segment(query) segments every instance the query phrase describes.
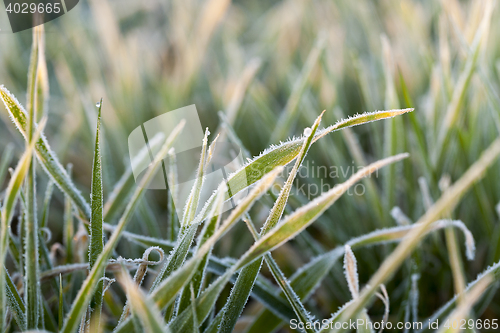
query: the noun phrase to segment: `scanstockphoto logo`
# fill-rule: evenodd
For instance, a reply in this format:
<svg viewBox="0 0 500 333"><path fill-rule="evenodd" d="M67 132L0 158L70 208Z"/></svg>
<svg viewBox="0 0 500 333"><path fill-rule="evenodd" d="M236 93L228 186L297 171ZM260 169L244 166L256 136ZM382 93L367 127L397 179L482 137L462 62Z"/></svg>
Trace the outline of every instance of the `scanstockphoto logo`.
<svg viewBox="0 0 500 333"><path fill-rule="evenodd" d="M182 219L184 206L188 198L194 183L197 179L197 172L204 134L198 113L194 104L182 108L167 112L142 124L132 131L128 138L129 155L133 174L137 185L141 184L142 178L167 137L181 121L185 120L185 126L176 139L170 152L158 167L152 180L147 186L148 189L161 190L169 190L174 200L175 209L178 217ZM234 208L235 204L249 192L244 190L236 194L236 189L230 187L227 181L229 175L244 165L243 157L239 147L231 143L218 140L210 162L207 167L199 202L206 202L222 182L226 183L229 193L233 194L233 198L224 203L224 211ZM177 177L169 177L174 166ZM246 184L246 178L241 180Z"/></svg>
<svg viewBox="0 0 500 333"><path fill-rule="evenodd" d="M3 0L3 8L0 7L0 32L10 32L14 33L29 29L53 20L63 15L72 9L78 4L79 0Z"/></svg>

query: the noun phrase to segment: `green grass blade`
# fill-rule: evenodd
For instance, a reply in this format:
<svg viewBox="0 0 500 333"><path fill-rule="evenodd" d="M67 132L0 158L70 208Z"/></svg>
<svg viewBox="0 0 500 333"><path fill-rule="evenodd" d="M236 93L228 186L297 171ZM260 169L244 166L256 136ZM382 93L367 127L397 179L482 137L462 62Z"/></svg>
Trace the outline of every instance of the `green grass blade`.
<svg viewBox="0 0 500 333"><path fill-rule="evenodd" d="M490 146L481 156L454 185L448 188L437 202L418 220L419 228L411 231L406 237L406 241L398 246L394 251L382 264L379 269L372 277L358 299L353 302L346 310L341 320L352 318L362 309L371 298L379 285L387 281L410 253L413 251L434 221L445 214L449 213L457 205L459 200L470 187L483 175L485 171L496 159L500 153L500 139L496 139Z"/></svg>
<svg viewBox="0 0 500 333"><path fill-rule="evenodd" d="M277 146L273 146L267 150L229 177L228 184L232 196L261 179L263 175L278 166L285 166L297 157L306 137L302 137L297 139L285 142ZM377 112L365 113L351 117L347 119L338 121L337 123L321 130L318 130L312 141L313 143L330 133L341 129L367 123L378 120L390 118L409 112L413 111L413 109L404 109L400 110L378 111ZM215 193L208 201L193 223L196 223L205 219L210 208L214 204ZM230 198L226 192L226 199Z"/></svg>
<svg viewBox="0 0 500 333"><path fill-rule="evenodd" d="M176 184L178 183L177 172L177 165L175 152L172 148L167 157L168 162L168 172L167 176L169 189L168 196L168 201L169 221L169 225L168 240L174 241L177 237L179 227L179 223L176 211L175 204L177 198L178 190Z"/></svg>
<svg viewBox="0 0 500 333"><path fill-rule="evenodd" d="M21 330L27 330L27 322L25 312L25 305L23 301L18 292L18 291L6 269L4 267L5 274L5 278L7 287L6 292L7 303L10 309L11 313L12 313L17 324Z"/></svg>
<svg viewBox="0 0 500 333"><path fill-rule="evenodd" d="M63 275L59 274L59 294L58 313L58 330L60 331L63 325L63 321L64 305L64 299L62 283L62 276Z"/></svg>
<svg viewBox="0 0 500 333"><path fill-rule="evenodd" d="M103 189L102 174L101 151L100 143L101 121L102 99L100 100L98 110L96 136L95 141L94 157L92 171L91 198L91 208L92 212L90 222L89 260L89 270L92 270L96 262L104 247L103 238ZM100 321L103 297L103 283L102 278L104 275L104 270L102 276L99 277L99 281L93 298L92 305L94 319L99 326Z"/></svg>
<svg viewBox="0 0 500 333"><path fill-rule="evenodd" d="M69 263L73 262L73 238L75 234L73 216L73 203L69 195L65 193L64 198L65 196L64 205L64 215L63 238L63 243L65 247L66 253L66 262ZM72 165L68 164L66 171L69 177L71 177L72 169Z"/></svg>
<svg viewBox="0 0 500 333"><path fill-rule="evenodd" d="M195 181L186 203L183 214L181 225L181 234L183 231L194 218L198 207L201 190L203 185L205 170L210 158L207 151L208 138L209 132L207 127L205 134L202 145L202 149ZM215 139L214 141L211 146L215 143Z"/></svg>
<svg viewBox="0 0 500 333"><path fill-rule="evenodd" d="M159 152L145 174L141 183L134 192L127 206L114 231L106 244L89 274L83 283L75 299L63 325L62 332L69 333L74 332L78 325L82 315L86 310L97 284L107 263L108 259L111 255L137 205L144 192L145 188L154 175L157 171L157 167L161 161L165 156L185 124L182 121L172 132L162 146Z"/></svg>

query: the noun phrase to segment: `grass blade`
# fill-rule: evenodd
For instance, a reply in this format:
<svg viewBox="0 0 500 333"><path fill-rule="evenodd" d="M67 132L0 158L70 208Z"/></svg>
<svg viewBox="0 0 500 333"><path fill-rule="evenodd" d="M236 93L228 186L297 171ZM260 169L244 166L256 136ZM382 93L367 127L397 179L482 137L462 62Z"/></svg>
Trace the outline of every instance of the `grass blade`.
<svg viewBox="0 0 500 333"><path fill-rule="evenodd" d="M103 238L103 188L102 175L101 152L100 142L101 122L102 99L100 100L98 110L96 135L95 142L94 157L92 171L91 198L91 208L92 212L90 222L89 262L89 270L92 270L96 262L104 247ZM104 270L102 276L98 277L99 281L93 298L92 305L94 319L98 326L100 321L103 297L103 283L102 278L104 275Z"/></svg>
<svg viewBox="0 0 500 333"><path fill-rule="evenodd" d="M38 224L36 212L36 161L32 155L27 176L26 189L26 210L25 229L24 250L25 268L24 281L26 309L27 325L28 329L37 329L40 315L40 300L41 294L39 280L39 267ZM36 27L33 31L33 39L29 69L28 70L28 84L27 99L28 117L27 140L28 143L32 142L35 129L35 125L37 114L36 104L37 98L37 78L39 54L39 37L40 27Z"/></svg>

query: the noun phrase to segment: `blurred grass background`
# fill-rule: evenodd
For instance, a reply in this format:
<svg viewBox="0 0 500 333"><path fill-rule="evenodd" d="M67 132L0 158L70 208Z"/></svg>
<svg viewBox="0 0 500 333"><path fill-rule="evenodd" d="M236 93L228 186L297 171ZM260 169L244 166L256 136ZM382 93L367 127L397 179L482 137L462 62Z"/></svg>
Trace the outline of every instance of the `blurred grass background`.
<svg viewBox="0 0 500 333"><path fill-rule="evenodd" d="M490 26L481 33L481 27L489 1L302 1L296 0L270 1L129 1L84 1L60 19L46 24L46 54L50 84L49 119L45 134L62 162L73 164L73 178L85 196L89 196L97 101L103 97L103 170L105 199L128 165L127 134L144 122L162 113L195 103L200 114L203 127L209 127L214 138L221 123L217 112L222 109L243 146L254 156L272 144L299 134L325 109L322 125L328 125L343 117L361 112L394 108L414 107L415 111L408 115L331 134L311 148L306 160L317 166L358 167L395 153L407 151L412 157L363 183L367 189L366 195L346 195L304 233L275 252L275 257L287 277L317 254L379 228L396 225L389 212L396 205L415 222L426 210L419 178L424 177L432 198L437 200L448 179L454 182L499 134L500 126L500 8L494 6ZM458 234L465 280L470 281L489 265L500 260L500 209L494 209L500 199L500 169L498 162L461 202L451 217L464 221L476 239L477 252L475 261L467 261L463 253L463 236ZM453 296L453 278L444 232L427 238L413 257L420 271L419 318L425 318ZM14 34L0 33L0 81L25 105L26 83L32 34L27 31ZM350 298L340 263L306 304L319 319L327 317ZM166 238L169 213L164 192L147 191L147 207L139 212L129 228L140 233L149 234L143 220L152 216ZM402 268L388 286L391 302L391 319L401 318L413 266L409 264ZM241 223L217 245L216 255L238 257L252 243L252 237ZM367 281L394 245L356 250L361 284ZM23 140L11 124L5 111L0 113L0 154L13 142L15 157L9 166L14 166L24 146ZM61 242L64 201L63 194L57 191L50 212L49 227L53 234L51 243ZM479 307L477 315L491 319L500 317L500 298L492 291ZM441 142L440 135L447 130L445 116L456 95L460 95L447 141ZM316 184L322 180L332 186L346 179L340 173L338 179L301 177L297 184ZM253 209L254 221L260 223L271 202L265 198ZM119 254L140 258L143 249L124 243ZM298 195L291 198L290 211L300 207L308 197ZM460 80L470 61L472 65L470 79L463 88ZM480 40L475 62L469 49L478 35ZM40 177L38 188L40 207L47 177ZM244 315L250 316L261 305L252 300ZM371 312L375 318L384 312L378 301Z"/></svg>

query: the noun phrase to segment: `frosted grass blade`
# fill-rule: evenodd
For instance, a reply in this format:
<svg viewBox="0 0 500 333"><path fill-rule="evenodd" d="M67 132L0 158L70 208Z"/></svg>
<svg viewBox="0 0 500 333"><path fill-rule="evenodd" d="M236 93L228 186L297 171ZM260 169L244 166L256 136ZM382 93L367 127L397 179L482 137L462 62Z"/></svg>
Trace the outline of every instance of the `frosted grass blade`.
<svg viewBox="0 0 500 333"><path fill-rule="evenodd" d="M90 239L89 244L89 249L88 253L89 257L89 270L92 270L99 256L103 250L104 245L103 240L103 187L102 174L101 151L100 139L101 127L101 121L102 99L99 103L97 121L93 164L92 169L91 198ZM100 322L103 297L103 283L102 278L104 275L104 271L103 271L96 288L92 303L93 314L98 329Z"/></svg>

